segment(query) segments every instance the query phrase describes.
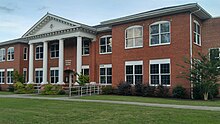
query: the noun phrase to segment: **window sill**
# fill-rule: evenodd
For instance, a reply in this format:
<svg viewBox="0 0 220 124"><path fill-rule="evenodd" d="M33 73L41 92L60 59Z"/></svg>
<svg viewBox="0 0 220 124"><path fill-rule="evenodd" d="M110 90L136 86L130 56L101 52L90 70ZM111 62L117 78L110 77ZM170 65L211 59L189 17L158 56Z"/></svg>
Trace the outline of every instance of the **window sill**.
<svg viewBox="0 0 220 124"><path fill-rule="evenodd" d="M107 52L105 53L98 53L101 55L112 54L112 52Z"/></svg>
<svg viewBox="0 0 220 124"><path fill-rule="evenodd" d="M109 86L113 84L103 84L99 83L99 85L105 86Z"/></svg>
<svg viewBox="0 0 220 124"><path fill-rule="evenodd" d="M5 83L8 84L14 84L12 83Z"/></svg>
<svg viewBox="0 0 220 124"><path fill-rule="evenodd" d="M201 44L198 44L194 42L194 45L201 47Z"/></svg>
<svg viewBox="0 0 220 124"><path fill-rule="evenodd" d="M89 56L89 54L84 54L86 55L81 55L84 56Z"/></svg>
<svg viewBox="0 0 220 124"><path fill-rule="evenodd" d="M152 84L149 84L149 86L163 86L170 87L172 85L166 85L154 84L156 85Z"/></svg>
<svg viewBox="0 0 220 124"><path fill-rule="evenodd" d="M161 44L155 44L151 45L151 44L148 46L152 47L157 46L161 46L170 45L172 43L165 43Z"/></svg>
<svg viewBox="0 0 220 124"><path fill-rule="evenodd" d="M60 57L50 57L50 59L58 59Z"/></svg>
<svg viewBox="0 0 220 124"><path fill-rule="evenodd" d="M14 59L12 60L6 60L9 62L14 61Z"/></svg>
<svg viewBox="0 0 220 124"><path fill-rule="evenodd" d="M42 59L34 59L37 61L44 60Z"/></svg>
<svg viewBox="0 0 220 124"><path fill-rule="evenodd" d="M125 49L134 49L143 48L143 46L139 46L135 47L125 47Z"/></svg>

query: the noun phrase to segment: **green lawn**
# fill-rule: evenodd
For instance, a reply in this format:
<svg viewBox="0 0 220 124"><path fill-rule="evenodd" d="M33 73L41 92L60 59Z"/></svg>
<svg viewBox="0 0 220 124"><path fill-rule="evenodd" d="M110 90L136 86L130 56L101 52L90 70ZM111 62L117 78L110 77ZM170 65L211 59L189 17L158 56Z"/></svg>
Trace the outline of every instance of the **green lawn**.
<svg viewBox="0 0 220 124"><path fill-rule="evenodd" d="M163 98L160 98L146 97L127 96L123 96L107 95L95 95L93 96L85 96L81 97L81 99L85 99L98 100L106 100L123 101L136 102L153 103L170 104L187 105L205 106L216 106L220 107L220 100L218 99L211 101L194 100L189 100L185 99L181 100L182 99Z"/></svg>
<svg viewBox="0 0 220 124"><path fill-rule="evenodd" d="M129 105L110 104L104 103L96 103L76 102L44 100L22 99L0 98L0 124L36 124L34 123L42 124L76 124L80 123L85 124L92 124L90 123L99 124L143 124L149 123L158 124L190 124L188 123L205 124L209 123L216 124L220 124L220 112L207 111L193 110L175 109L169 108L163 108L149 107Z"/></svg>
<svg viewBox="0 0 220 124"><path fill-rule="evenodd" d="M15 94L13 92L0 91L0 95L8 95Z"/></svg>

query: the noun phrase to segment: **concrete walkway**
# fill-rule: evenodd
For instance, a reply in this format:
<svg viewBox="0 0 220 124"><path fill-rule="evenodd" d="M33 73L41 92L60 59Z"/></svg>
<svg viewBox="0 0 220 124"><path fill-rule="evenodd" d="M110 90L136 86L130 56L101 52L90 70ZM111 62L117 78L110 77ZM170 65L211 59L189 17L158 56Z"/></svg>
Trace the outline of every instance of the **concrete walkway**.
<svg viewBox="0 0 220 124"><path fill-rule="evenodd" d="M173 108L185 109L202 110L219 111L220 111L220 107L201 106L182 105L165 104L151 103L132 102L118 101L101 100L89 100L73 98L63 97L42 97L28 95L14 94L12 95L0 95L0 98L18 98L33 99L50 100L68 101L81 102L87 102L100 103L104 103L119 104L134 105L141 106L156 107Z"/></svg>

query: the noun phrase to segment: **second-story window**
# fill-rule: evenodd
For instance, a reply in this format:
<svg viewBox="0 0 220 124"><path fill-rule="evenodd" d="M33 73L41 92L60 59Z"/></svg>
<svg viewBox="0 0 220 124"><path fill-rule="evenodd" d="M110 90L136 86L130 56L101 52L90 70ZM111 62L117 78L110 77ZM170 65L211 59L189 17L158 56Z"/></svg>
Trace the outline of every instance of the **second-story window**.
<svg viewBox="0 0 220 124"><path fill-rule="evenodd" d="M166 21L159 21L161 22L157 22L150 25L150 46L160 45L169 44L170 44L170 22Z"/></svg>
<svg viewBox="0 0 220 124"><path fill-rule="evenodd" d="M112 53L112 36L110 35L105 35L107 36L102 36L100 39L100 54L108 53Z"/></svg>
<svg viewBox="0 0 220 124"><path fill-rule="evenodd" d="M51 44L50 53L51 58L58 58L59 56L59 44L57 43L53 43L55 44Z"/></svg>
<svg viewBox="0 0 220 124"><path fill-rule="evenodd" d="M198 22L196 21L194 21L194 43L198 45L201 45L201 35L200 26Z"/></svg>
<svg viewBox="0 0 220 124"><path fill-rule="evenodd" d="M82 55L89 55L89 48L90 40L91 39L83 38L82 45Z"/></svg>
<svg viewBox="0 0 220 124"><path fill-rule="evenodd" d="M13 61L14 59L14 47L9 47L7 53L7 60L9 61Z"/></svg>
<svg viewBox="0 0 220 124"><path fill-rule="evenodd" d="M40 60L43 59L43 46L42 45L38 45L36 48L36 52L35 57L36 60Z"/></svg>
<svg viewBox="0 0 220 124"><path fill-rule="evenodd" d="M5 48L1 48L0 51L0 62L5 61Z"/></svg>
<svg viewBox="0 0 220 124"><path fill-rule="evenodd" d="M132 27L128 27L125 32L125 48L133 48L142 47L143 45L143 27L141 26L130 26Z"/></svg>
<svg viewBox="0 0 220 124"><path fill-rule="evenodd" d="M28 48L26 47L24 47L24 49L23 53L24 51L23 55L23 59L26 60L27 60L28 52Z"/></svg>

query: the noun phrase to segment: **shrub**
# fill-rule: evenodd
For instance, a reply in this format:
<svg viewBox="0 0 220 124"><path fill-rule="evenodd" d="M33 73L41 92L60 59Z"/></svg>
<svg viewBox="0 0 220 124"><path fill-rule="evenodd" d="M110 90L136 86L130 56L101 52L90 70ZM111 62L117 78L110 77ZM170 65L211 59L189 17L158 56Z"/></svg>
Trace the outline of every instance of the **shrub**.
<svg viewBox="0 0 220 124"><path fill-rule="evenodd" d="M155 93L155 96L160 97L168 97L169 96L168 92L169 94L169 88L165 86L160 85L158 86L157 86L154 93Z"/></svg>
<svg viewBox="0 0 220 124"><path fill-rule="evenodd" d="M186 89L181 86L177 86L173 89L172 94L172 96L175 98L186 98Z"/></svg>
<svg viewBox="0 0 220 124"><path fill-rule="evenodd" d="M118 86L118 94L121 95L131 95L131 87L130 83L126 82L121 82Z"/></svg>
<svg viewBox="0 0 220 124"><path fill-rule="evenodd" d="M143 84L141 83L137 83L135 86L135 95L139 96L143 96Z"/></svg>
<svg viewBox="0 0 220 124"><path fill-rule="evenodd" d="M77 83L78 81L79 85L83 86L87 83L89 83L89 77L90 76L81 74L79 75L78 73L78 78Z"/></svg>
<svg viewBox="0 0 220 124"><path fill-rule="evenodd" d="M9 92L14 92L15 88L14 89L14 85L10 84L7 89L8 89Z"/></svg>
<svg viewBox="0 0 220 124"><path fill-rule="evenodd" d="M65 90L62 89L58 91L57 95L66 95L66 94Z"/></svg>
<svg viewBox="0 0 220 124"><path fill-rule="evenodd" d="M44 88L41 90L41 94L46 95L61 95L65 94L65 92L62 88L62 86L54 85L50 84L46 84L45 86L44 84Z"/></svg>
<svg viewBox="0 0 220 124"><path fill-rule="evenodd" d="M154 86L144 85L143 88L143 96L151 97L155 96L154 92L155 92L156 87Z"/></svg>
<svg viewBox="0 0 220 124"><path fill-rule="evenodd" d="M20 82L16 82L14 85L14 92L18 94L24 94L25 92L25 88L24 84L23 84Z"/></svg>
<svg viewBox="0 0 220 124"><path fill-rule="evenodd" d="M34 91L34 85L32 84L27 84L25 87L25 93L34 93L35 89Z"/></svg>
<svg viewBox="0 0 220 124"><path fill-rule="evenodd" d="M102 93L101 94L105 95L109 95L113 94L113 90L112 86L103 86L101 90L102 90Z"/></svg>
<svg viewBox="0 0 220 124"><path fill-rule="evenodd" d="M195 86L194 84L193 91L193 95L194 99L203 99L203 89L202 85L198 84L196 84ZM219 90L217 84L216 86L211 89L213 90L210 90L210 92L208 94L209 99L213 99L213 98L217 97L218 93L219 95Z"/></svg>

